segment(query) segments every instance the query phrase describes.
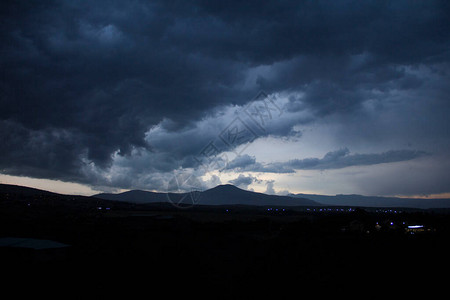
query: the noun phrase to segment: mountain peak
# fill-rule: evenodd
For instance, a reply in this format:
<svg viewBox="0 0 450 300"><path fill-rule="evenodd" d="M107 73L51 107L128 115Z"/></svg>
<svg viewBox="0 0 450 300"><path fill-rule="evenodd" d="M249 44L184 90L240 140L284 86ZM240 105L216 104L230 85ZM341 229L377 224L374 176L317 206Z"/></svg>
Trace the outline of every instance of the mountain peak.
<svg viewBox="0 0 450 300"><path fill-rule="evenodd" d="M241 191L243 190L231 184L221 184L223 185L218 185L215 187L209 190L230 190Z"/></svg>

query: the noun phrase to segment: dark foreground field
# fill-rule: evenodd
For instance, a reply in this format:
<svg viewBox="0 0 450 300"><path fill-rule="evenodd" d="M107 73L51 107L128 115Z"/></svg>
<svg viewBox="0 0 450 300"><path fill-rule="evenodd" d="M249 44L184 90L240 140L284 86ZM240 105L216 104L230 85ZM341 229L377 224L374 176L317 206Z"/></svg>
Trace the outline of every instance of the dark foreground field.
<svg viewBox="0 0 450 300"><path fill-rule="evenodd" d="M16 247L0 247L0 258L2 277L2 290L12 289L16 295L23 293L91 296L96 295L108 296L137 294L150 298L165 298L173 296L202 295L211 298L253 298L265 296L297 298L309 295L362 295L427 292L430 296L446 289L449 257L449 218L447 214L415 211L396 214L369 212L358 209L341 213L316 213L290 210L275 212L265 208L223 207L216 208L198 207L182 210L167 206L139 206L82 198L59 198L54 195L38 197L25 195L6 198L1 201L0 237L23 237L52 240L71 246L60 248L39 250ZM407 235L404 224L426 223L428 231Z"/></svg>

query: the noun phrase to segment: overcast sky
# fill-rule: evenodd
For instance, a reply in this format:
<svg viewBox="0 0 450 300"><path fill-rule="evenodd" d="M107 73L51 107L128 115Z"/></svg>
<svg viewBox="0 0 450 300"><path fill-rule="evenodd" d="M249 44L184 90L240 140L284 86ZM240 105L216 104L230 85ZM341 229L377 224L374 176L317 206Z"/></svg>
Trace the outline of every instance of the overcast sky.
<svg viewBox="0 0 450 300"><path fill-rule="evenodd" d="M66 193L92 194L96 191L115 191L134 189L162 191L175 190L174 179L180 189L209 188L219 184L231 183L246 189L271 193L316 193L327 194L354 193L370 195L437 196L450 193L450 98L450 2L445 1L1 1L0 27L0 182L30 185Z"/></svg>

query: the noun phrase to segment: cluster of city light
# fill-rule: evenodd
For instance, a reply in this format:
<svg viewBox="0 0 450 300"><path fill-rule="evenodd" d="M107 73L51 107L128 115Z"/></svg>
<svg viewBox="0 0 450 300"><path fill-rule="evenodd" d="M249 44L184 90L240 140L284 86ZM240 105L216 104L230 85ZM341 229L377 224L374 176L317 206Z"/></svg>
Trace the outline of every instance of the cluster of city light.
<svg viewBox="0 0 450 300"><path fill-rule="evenodd" d="M322 208L318 209L314 208L312 209L308 208L305 210L309 211L316 212L349 212L355 211L355 209L351 208L346 209L342 208Z"/></svg>
<svg viewBox="0 0 450 300"><path fill-rule="evenodd" d="M403 212L399 210L385 209L377 209L376 212L379 213L394 213L394 214L398 213L402 213Z"/></svg>
<svg viewBox="0 0 450 300"><path fill-rule="evenodd" d="M106 207L104 208L100 206L96 208L99 210L103 210L101 209L110 210L110 207Z"/></svg>
<svg viewBox="0 0 450 300"><path fill-rule="evenodd" d="M284 208L280 209L276 208L275 209L271 208L268 208L267 211L278 211L276 212L281 211L285 211L285 209Z"/></svg>

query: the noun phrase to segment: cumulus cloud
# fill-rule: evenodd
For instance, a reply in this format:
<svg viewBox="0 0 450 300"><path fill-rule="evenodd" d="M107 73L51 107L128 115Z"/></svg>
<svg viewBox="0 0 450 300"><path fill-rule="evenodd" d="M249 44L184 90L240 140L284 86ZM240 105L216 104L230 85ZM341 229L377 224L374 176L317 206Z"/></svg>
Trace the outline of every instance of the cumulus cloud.
<svg viewBox="0 0 450 300"><path fill-rule="evenodd" d="M242 175L244 174L238 174L240 175L236 178L232 180L229 180L230 183L234 185L244 189L248 189L248 186L255 182L259 182L259 180L257 178L250 175L248 176Z"/></svg>
<svg viewBox="0 0 450 300"><path fill-rule="evenodd" d="M268 180L270 181L267 181L266 185L266 189L265 193L268 194L272 194L270 195L276 194L275 190L274 189L274 182L276 181L272 180Z"/></svg>

